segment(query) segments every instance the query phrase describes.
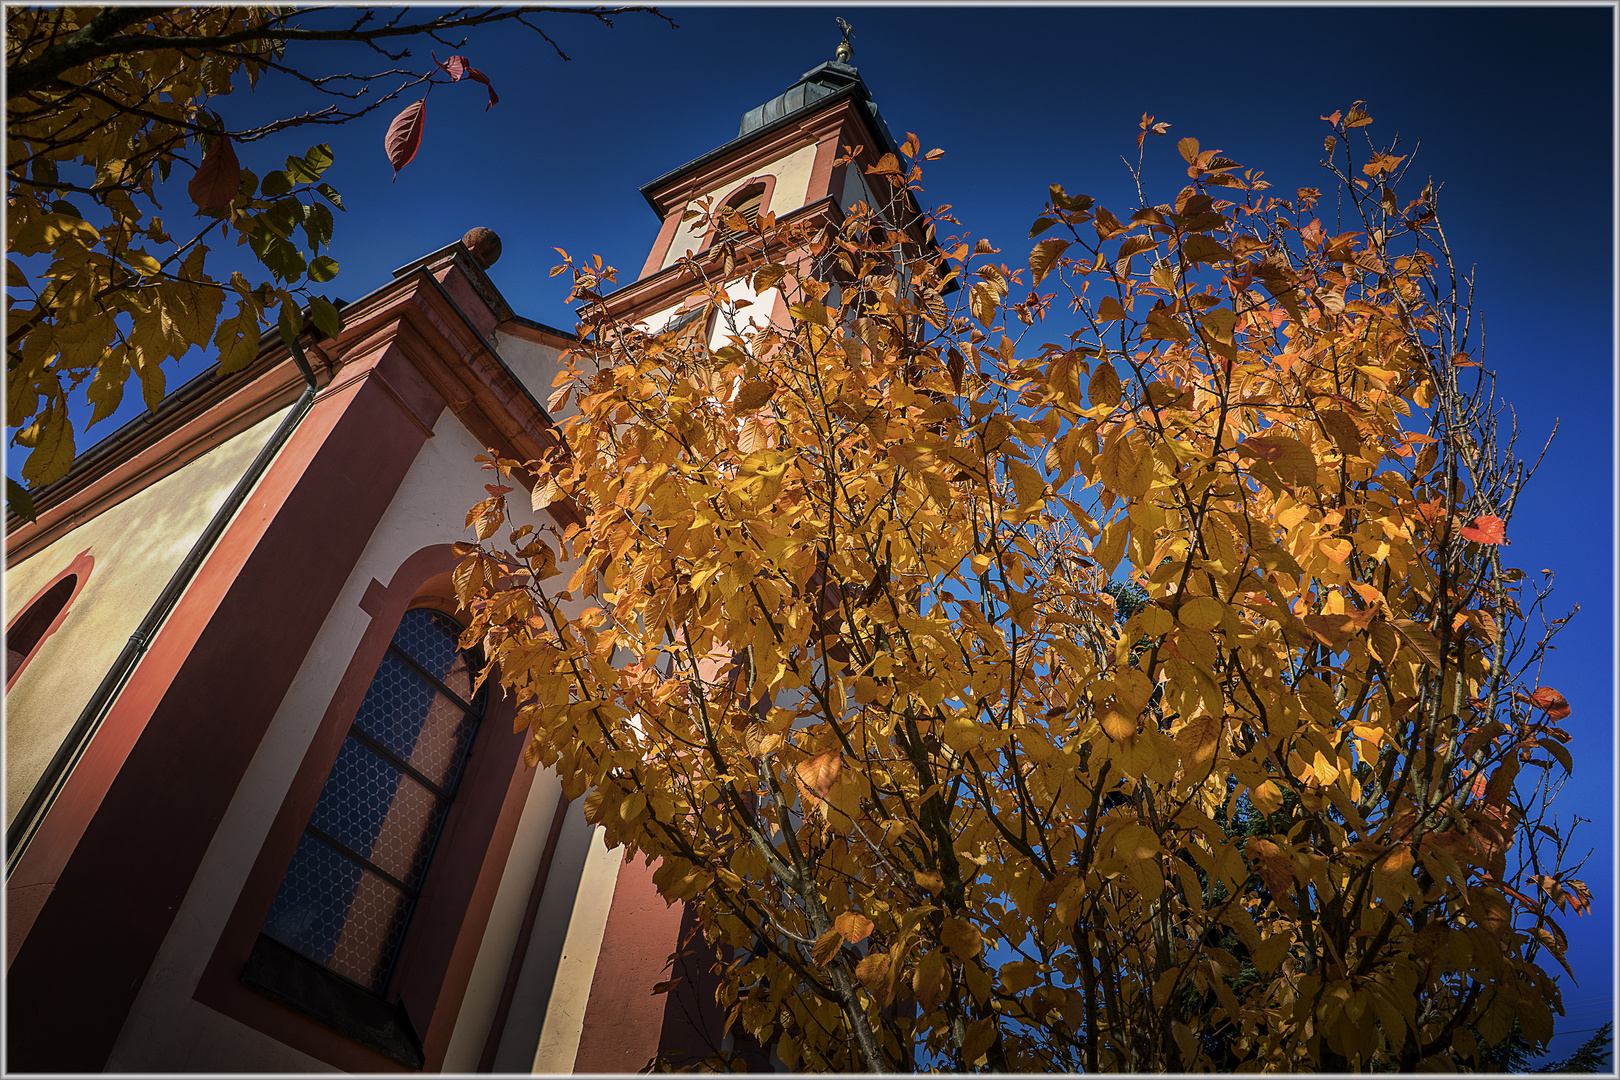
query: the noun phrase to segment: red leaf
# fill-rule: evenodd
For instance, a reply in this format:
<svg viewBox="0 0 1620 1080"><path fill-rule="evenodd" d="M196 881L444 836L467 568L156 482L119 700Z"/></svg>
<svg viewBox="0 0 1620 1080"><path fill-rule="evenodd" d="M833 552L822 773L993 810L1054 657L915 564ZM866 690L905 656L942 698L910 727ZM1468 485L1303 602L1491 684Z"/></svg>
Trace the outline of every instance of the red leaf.
<svg viewBox="0 0 1620 1080"><path fill-rule="evenodd" d="M1571 709L1563 695L1555 689L1548 687L1538 687L1528 697L1529 703L1542 710L1552 719L1557 720L1564 719L1570 715Z"/></svg>
<svg viewBox="0 0 1620 1080"><path fill-rule="evenodd" d="M391 123L385 136L385 149L389 162L393 166L396 180L398 172L413 159L419 149L425 124L425 98L408 107L395 117Z"/></svg>
<svg viewBox="0 0 1620 1080"><path fill-rule="evenodd" d="M442 62L438 61L435 53L433 57L437 66L449 74L452 81L458 81L464 77L477 81L485 85L489 95L486 111L500 100L487 76L477 69L471 67L466 56L455 55Z"/></svg>
<svg viewBox="0 0 1620 1080"><path fill-rule="evenodd" d="M436 56L436 50L430 54L438 67L450 75L452 81L458 81L471 65L465 56L452 55L445 61L439 61Z"/></svg>
<svg viewBox="0 0 1620 1080"><path fill-rule="evenodd" d="M486 111L500 100L488 78L480 70L468 68L467 73L468 77L485 85L489 95L489 99L486 105Z"/></svg>
<svg viewBox="0 0 1620 1080"><path fill-rule="evenodd" d="M1482 516L1475 518L1471 524L1462 528L1460 534L1463 539L1478 543L1498 545L1505 543L1504 521L1498 516Z"/></svg>
<svg viewBox="0 0 1620 1080"><path fill-rule="evenodd" d="M238 192L241 185L240 166L229 137L220 135L206 154L188 186L188 193L192 201L202 210L218 210L226 208Z"/></svg>

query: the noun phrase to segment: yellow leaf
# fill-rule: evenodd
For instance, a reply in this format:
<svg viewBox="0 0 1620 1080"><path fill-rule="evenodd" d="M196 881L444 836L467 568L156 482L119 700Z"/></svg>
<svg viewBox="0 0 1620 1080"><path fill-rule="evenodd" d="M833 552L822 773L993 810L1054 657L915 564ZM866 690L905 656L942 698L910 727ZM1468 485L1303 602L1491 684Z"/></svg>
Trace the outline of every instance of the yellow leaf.
<svg viewBox="0 0 1620 1080"><path fill-rule="evenodd" d="M1190 1072L1198 1063L1202 1050L1194 1032L1187 1024L1178 1020L1172 1022L1172 1032L1182 1056L1181 1068Z"/></svg>
<svg viewBox="0 0 1620 1080"><path fill-rule="evenodd" d="M1047 486L1045 480L1036 469L1022 462L1010 458L1006 460L1007 470L1013 484L1017 502L1020 509L1026 511L1033 511L1043 499Z"/></svg>
<svg viewBox="0 0 1620 1080"><path fill-rule="evenodd" d="M1266 434L1251 436L1239 444L1238 453L1246 458L1266 460L1283 482L1304 487L1314 487L1317 482L1317 468L1315 460L1308 449L1297 440L1287 436Z"/></svg>
<svg viewBox="0 0 1620 1080"><path fill-rule="evenodd" d="M1135 735L1137 731L1137 723L1135 719L1127 716L1116 707L1109 707L1104 710L1099 719L1103 730L1112 738L1116 740L1123 740Z"/></svg>
<svg viewBox="0 0 1620 1080"><path fill-rule="evenodd" d="M1150 637L1157 637L1167 633L1174 627L1174 617L1167 611L1153 602L1145 605L1133 614L1130 621L1134 626L1137 633Z"/></svg>
<svg viewBox="0 0 1620 1080"><path fill-rule="evenodd" d="M238 314L220 323L214 335L214 342L219 351L219 374L229 374L247 367L256 359L259 351L260 329L257 317L247 303L239 302Z"/></svg>
<svg viewBox="0 0 1620 1080"><path fill-rule="evenodd" d="M1189 720L1176 734L1175 739L1184 767L1197 774L1201 774L1204 769L1215 757L1223 727L1223 721L1217 717L1205 715Z"/></svg>
<svg viewBox="0 0 1620 1080"><path fill-rule="evenodd" d="M1094 407L1103 406L1110 408L1117 406L1122 396L1122 384L1111 362L1100 360L1089 382L1087 394L1089 399Z"/></svg>
<svg viewBox="0 0 1620 1080"><path fill-rule="evenodd" d="M995 1019L988 1017L972 1021L968 1024L961 1051L963 1061L971 1065L977 1065L993 1046L999 1033L999 1026Z"/></svg>
<svg viewBox="0 0 1620 1080"><path fill-rule="evenodd" d="M1100 536L1093 550L1093 557L1102 569L1111 573L1118 565L1123 555L1130 530L1129 518L1121 517L1105 528Z"/></svg>
<svg viewBox="0 0 1620 1080"><path fill-rule="evenodd" d="M1150 485L1152 474L1151 459L1132 437L1133 433L1122 426L1116 429L1105 442L1099 461L1099 479L1105 487L1125 498L1137 498L1146 493Z"/></svg>
<svg viewBox="0 0 1620 1080"><path fill-rule="evenodd" d="M1251 955L1254 965L1263 976L1272 976L1290 947L1292 940L1291 934L1285 930L1280 930L1262 939L1259 949L1252 951Z"/></svg>
<svg viewBox="0 0 1620 1080"><path fill-rule="evenodd" d="M837 779L842 767L842 759L840 751L833 749L817 755L799 764L796 771L802 791L807 802L817 806L826 797L832 785Z"/></svg>
<svg viewBox="0 0 1620 1080"><path fill-rule="evenodd" d="M1106 322L1122 320L1127 317L1127 312L1116 297L1106 294L1098 303L1095 316L1098 322Z"/></svg>
<svg viewBox="0 0 1620 1080"><path fill-rule="evenodd" d="M995 322L998 297L994 287L984 282L975 282L969 290L969 303L974 317L987 328Z"/></svg>
<svg viewBox="0 0 1620 1080"><path fill-rule="evenodd" d="M1250 801L1264 814L1269 815L1276 812L1282 805L1282 792L1275 782L1267 780L1251 789L1249 793Z"/></svg>
<svg viewBox="0 0 1620 1080"><path fill-rule="evenodd" d="M1177 620L1183 625L1195 630L1210 631L1221 625L1227 609L1225 605L1213 597L1207 596L1194 596L1183 602L1176 613Z"/></svg>
<svg viewBox="0 0 1620 1080"><path fill-rule="evenodd" d="M999 977L1007 994L1015 996L1034 985L1039 977L1033 962L1021 960L1004 964L999 970Z"/></svg>
<svg viewBox="0 0 1620 1080"><path fill-rule="evenodd" d="M1029 258L1029 263L1033 277L1033 283L1037 284L1048 275L1056 265L1059 258L1071 243L1067 240L1054 238L1041 241L1034 246Z"/></svg>
<svg viewBox="0 0 1620 1080"><path fill-rule="evenodd" d="M121 253L119 257L123 262L149 276L157 276L163 271L160 262L144 251L137 249L130 249Z"/></svg>
<svg viewBox="0 0 1620 1080"><path fill-rule="evenodd" d="M1161 1009L1168 1002L1170 995L1180 978L1181 970L1175 966L1160 975L1153 986L1152 997L1154 1008Z"/></svg>
<svg viewBox="0 0 1620 1080"><path fill-rule="evenodd" d="M1131 824L1118 829L1114 835L1114 850L1116 857L1124 860L1127 864L1152 858L1160 852L1161 848L1157 834L1148 826L1140 824Z"/></svg>
<svg viewBox="0 0 1620 1080"><path fill-rule="evenodd" d="M62 403L58 402L37 417L29 429L19 434L18 441L33 448L22 468L22 475L33 489L53 482L66 474L71 466L75 453L72 427Z"/></svg>

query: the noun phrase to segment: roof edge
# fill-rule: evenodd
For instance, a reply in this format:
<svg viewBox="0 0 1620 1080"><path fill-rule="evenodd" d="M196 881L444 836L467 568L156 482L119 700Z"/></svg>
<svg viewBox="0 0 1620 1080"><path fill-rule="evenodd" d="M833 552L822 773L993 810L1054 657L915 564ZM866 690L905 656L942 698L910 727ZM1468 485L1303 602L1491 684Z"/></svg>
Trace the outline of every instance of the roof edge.
<svg viewBox="0 0 1620 1080"><path fill-rule="evenodd" d="M887 152L899 155L899 149L886 125L869 105L864 83L858 81L810 104L789 113L744 135L739 136L704 154L644 184L638 189L654 213L662 217L652 193L691 173L698 171L718 159L845 101L853 101L863 120Z"/></svg>

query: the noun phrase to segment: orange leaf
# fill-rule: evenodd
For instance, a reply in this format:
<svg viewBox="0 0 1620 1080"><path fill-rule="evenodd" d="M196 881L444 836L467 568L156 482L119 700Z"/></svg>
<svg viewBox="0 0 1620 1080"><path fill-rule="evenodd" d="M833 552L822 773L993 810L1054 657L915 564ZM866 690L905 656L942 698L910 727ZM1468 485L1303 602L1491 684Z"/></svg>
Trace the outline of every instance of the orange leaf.
<svg viewBox="0 0 1620 1080"><path fill-rule="evenodd" d="M817 938L812 950L812 959L819 966L824 967L838 952L843 942L843 936L835 929L829 931Z"/></svg>
<svg viewBox="0 0 1620 1080"><path fill-rule="evenodd" d="M755 379L743 383L739 388L733 402L734 410L740 414L756 411L768 404L778 389L775 384L769 380Z"/></svg>
<svg viewBox="0 0 1620 1080"><path fill-rule="evenodd" d="M1571 709L1563 695L1555 689L1548 687L1538 687L1526 699L1529 703L1547 713L1550 719L1559 720L1569 717Z"/></svg>
<svg viewBox="0 0 1620 1080"><path fill-rule="evenodd" d="M983 938L979 929L971 923L960 919L948 918L943 922L940 933L941 942L955 955L964 960L969 960L978 955L982 948Z"/></svg>
<svg viewBox="0 0 1620 1080"><path fill-rule="evenodd" d="M800 764L796 770L802 788L813 794L812 799L817 802L825 798L832 785L837 779L841 770L841 753L836 749L826 751Z"/></svg>
<svg viewBox="0 0 1620 1080"><path fill-rule="evenodd" d="M226 208L238 192L241 185L240 166L228 136L217 137L188 185L188 196L201 210L218 210Z"/></svg>
<svg viewBox="0 0 1620 1080"><path fill-rule="evenodd" d="M936 951L923 958L916 968L913 980L913 988L919 1005L924 1013L932 1010L945 998L950 986L950 975L944 954Z"/></svg>
<svg viewBox="0 0 1620 1080"><path fill-rule="evenodd" d="M878 953L870 953L859 961L855 969L856 978L869 989L875 990L888 978L890 958L887 952Z"/></svg>
<svg viewBox="0 0 1620 1080"><path fill-rule="evenodd" d="M874 925L869 919L855 911L845 911L834 920L834 928L849 944L854 944L864 939L872 932Z"/></svg>
<svg viewBox="0 0 1620 1080"><path fill-rule="evenodd" d="M1503 519L1496 516L1481 516L1474 519L1471 524L1462 528L1461 533L1462 538L1472 542L1497 545L1506 543Z"/></svg>

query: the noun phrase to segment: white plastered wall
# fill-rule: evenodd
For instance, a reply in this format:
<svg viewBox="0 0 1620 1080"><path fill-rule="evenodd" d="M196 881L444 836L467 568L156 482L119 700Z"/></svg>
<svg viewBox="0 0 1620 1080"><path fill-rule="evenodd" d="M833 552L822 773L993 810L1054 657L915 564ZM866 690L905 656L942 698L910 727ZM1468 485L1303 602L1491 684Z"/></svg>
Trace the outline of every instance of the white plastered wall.
<svg viewBox="0 0 1620 1080"><path fill-rule="evenodd" d="M387 585L405 558L426 546L465 539L465 509L483 497L489 477L473 460L484 449L447 409L404 479L328 615L226 811L129 1014L108 1062L108 1071L175 1072L332 1072L331 1067L191 999L300 762L371 618L358 604L373 578ZM451 1043L457 1071L475 1067L501 991L559 789L554 775L537 777L526 805ZM512 500L513 525L539 523L521 498ZM556 860L549 881L569 883L569 867Z"/></svg>
<svg viewBox="0 0 1620 1080"><path fill-rule="evenodd" d="M560 349L524 338L509 334L497 329L494 334L497 351L506 365L542 406L548 401L554 389L553 380L559 367ZM563 408L552 414L552 419L559 422L566 417L575 413L571 396L569 401Z"/></svg>
<svg viewBox="0 0 1620 1080"><path fill-rule="evenodd" d="M89 577L56 633L47 638L6 695L6 781L8 826L109 668L206 525L285 415L283 409L69 532L6 572L5 591L8 623L41 588L86 550L95 561Z"/></svg>
<svg viewBox="0 0 1620 1080"><path fill-rule="evenodd" d="M730 300L730 309L721 313L712 326L709 343L711 350L722 347L731 333L747 334L753 329L760 329L769 324L776 292L770 289L762 296L754 291L747 278L739 278L725 283L725 291ZM658 310L637 323L650 333L657 333L676 317L688 310L683 299L682 303Z"/></svg>
<svg viewBox="0 0 1620 1080"><path fill-rule="evenodd" d="M743 176L733 176L725 183L703 194L716 204L747 178L770 175L777 177L769 207L762 208L762 212L771 212L779 217L804 206L816 153L814 144L801 147L778 159ZM660 268L666 268L700 247L708 228L707 218L699 217L678 226Z"/></svg>

